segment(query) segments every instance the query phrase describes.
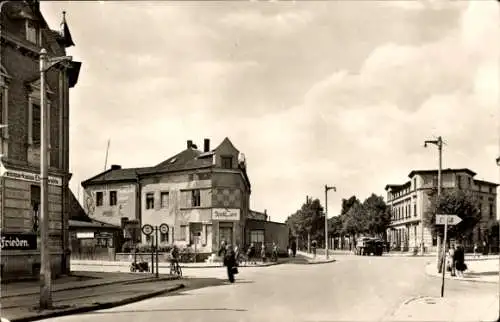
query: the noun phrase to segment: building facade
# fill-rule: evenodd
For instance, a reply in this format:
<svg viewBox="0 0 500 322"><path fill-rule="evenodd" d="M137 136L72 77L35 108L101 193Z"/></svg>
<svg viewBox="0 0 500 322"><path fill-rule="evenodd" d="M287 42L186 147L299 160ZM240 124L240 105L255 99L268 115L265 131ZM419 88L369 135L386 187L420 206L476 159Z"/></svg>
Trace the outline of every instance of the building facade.
<svg viewBox="0 0 500 322"><path fill-rule="evenodd" d="M123 220L137 219L141 226L148 224L154 226L165 224L169 227L168 232L159 234L159 242L194 247L198 252L210 253L217 249L223 240L233 244L245 245L245 224L250 212L249 205L251 186L246 171L246 163L243 155L234 146L228 138L211 151L209 139L205 139L203 152L189 139L185 150L153 167L126 169L116 166L105 172L87 180L82 183L87 201L84 206L91 217L111 224L116 224ZM150 243L150 238L142 233L141 242Z"/></svg>
<svg viewBox="0 0 500 322"><path fill-rule="evenodd" d="M387 194L387 203L391 210L391 224L387 231L388 241L394 249L406 251L412 250L416 247L421 247L422 243L427 251L435 251L437 244L437 237L432 234L430 229L422 225L422 219L430 204L430 192L438 187L438 170L422 170L420 171L412 171L409 175L410 180L402 184L390 184L385 187ZM488 222L496 219L496 191L498 184L474 179L476 173L468 169L443 169L442 174L442 189L466 189L472 191L480 200L482 218L471 234L465 241L467 247L476 243L480 244L483 239L487 229Z"/></svg>
<svg viewBox="0 0 500 322"><path fill-rule="evenodd" d="M40 202L40 154L41 122L39 64L39 54L42 48L46 49L49 57L66 56L66 48L74 45L64 18L63 23L65 32L50 30L40 10L38 1L1 2L0 20L2 26L0 48L0 124L8 125L0 130L0 213L2 244L1 262L2 278L31 275L37 276L40 266L40 250L38 238L38 209ZM50 247L52 254L52 269L54 274L69 273L68 214L69 191L68 185L71 175L69 171L69 89L75 86L78 78L81 62L71 62L70 64L56 65L46 73L46 88L50 152L48 156L49 166L49 227Z"/></svg>

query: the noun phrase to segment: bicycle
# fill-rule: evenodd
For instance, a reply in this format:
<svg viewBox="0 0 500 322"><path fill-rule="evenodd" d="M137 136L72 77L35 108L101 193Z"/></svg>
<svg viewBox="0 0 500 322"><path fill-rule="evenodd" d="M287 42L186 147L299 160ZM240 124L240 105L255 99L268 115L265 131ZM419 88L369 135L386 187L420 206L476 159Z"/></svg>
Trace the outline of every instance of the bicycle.
<svg viewBox="0 0 500 322"><path fill-rule="evenodd" d="M178 275L176 276L182 277L182 270L178 262L176 261L172 261L170 264L170 275Z"/></svg>

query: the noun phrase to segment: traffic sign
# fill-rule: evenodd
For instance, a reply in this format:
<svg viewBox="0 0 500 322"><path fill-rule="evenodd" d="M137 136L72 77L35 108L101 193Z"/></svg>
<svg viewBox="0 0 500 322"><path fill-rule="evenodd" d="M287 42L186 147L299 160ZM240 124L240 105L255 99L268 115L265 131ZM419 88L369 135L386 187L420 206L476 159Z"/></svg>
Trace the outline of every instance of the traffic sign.
<svg viewBox="0 0 500 322"><path fill-rule="evenodd" d="M443 225L446 223L446 219L448 225L456 225L462 221L462 219L456 215L452 214L436 214L436 219L435 223L438 225Z"/></svg>
<svg viewBox="0 0 500 322"><path fill-rule="evenodd" d="M160 232L163 234L167 234L169 231L169 226L166 224L161 224L159 227Z"/></svg>
<svg viewBox="0 0 500 322"><path fill-rule="evenodd" d="M142 231L145 235L149 235L148 236L152 234L154 229L153 226L149 225L150 224L146 224L142 226Z"/></svg>

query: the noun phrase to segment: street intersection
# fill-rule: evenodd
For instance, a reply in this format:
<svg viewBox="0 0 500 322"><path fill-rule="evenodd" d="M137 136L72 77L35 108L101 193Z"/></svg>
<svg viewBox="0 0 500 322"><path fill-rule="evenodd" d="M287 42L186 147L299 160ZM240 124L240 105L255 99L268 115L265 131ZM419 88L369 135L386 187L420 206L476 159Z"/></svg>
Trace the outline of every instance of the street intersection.
<svg viewBox="0 0 500 322"><path fill-rule="evenodd" d="M98 319L102 322L117 320L122 322L145 321L257 321L391 321L395 319L394 313L407 301L424 296L431 297L438 297L440 292L440 280L425 274L425 264L433 258L411 257L367 257L342 255L333 263L315 265L285 264L267 267L255 267L241 268L235 284L219 283L209 287L199 288L195 286L147 300L111 309L51 319L49 321L66 322L94 321ZM497 295L497 284L474 283L447 280L445 297L452 297L462 295L493 301ZM221 268L184 268L184 275L192 278L200 277L225 279L225 269ZM432 303L428 307L432 311Z"/></svg>

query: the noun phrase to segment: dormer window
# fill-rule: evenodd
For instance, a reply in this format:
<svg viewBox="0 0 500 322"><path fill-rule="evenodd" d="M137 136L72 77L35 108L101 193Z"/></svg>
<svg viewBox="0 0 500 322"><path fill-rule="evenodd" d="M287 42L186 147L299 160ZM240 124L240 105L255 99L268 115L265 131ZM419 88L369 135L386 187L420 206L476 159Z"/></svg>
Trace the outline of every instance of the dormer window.
<svg viewBox="0 0 500 322"><path fill-rule="evenodd" d="M38 45L40 45L41 41L41 35L40 30L36 24L32 21L30 20L26 20L26 40L27 40L32 43Z"/></svg>
<svg viewBox="0 0 500 322"><path fill-rule="evenodd" d="M232 156L222 156L221 159L221 167L225 169L231 169L232 167L232 160L233 160Z"/></svg>

